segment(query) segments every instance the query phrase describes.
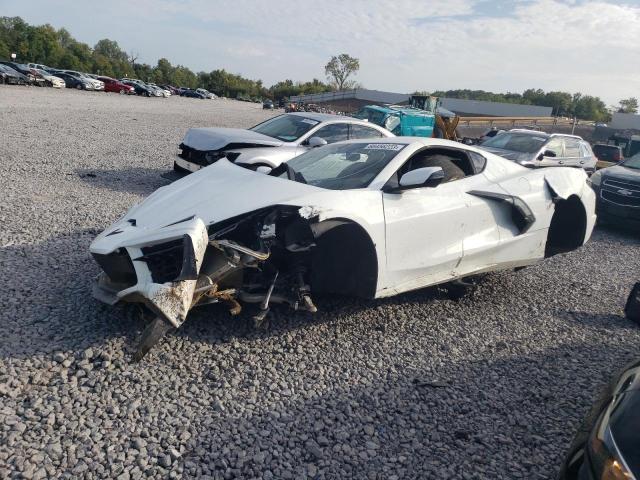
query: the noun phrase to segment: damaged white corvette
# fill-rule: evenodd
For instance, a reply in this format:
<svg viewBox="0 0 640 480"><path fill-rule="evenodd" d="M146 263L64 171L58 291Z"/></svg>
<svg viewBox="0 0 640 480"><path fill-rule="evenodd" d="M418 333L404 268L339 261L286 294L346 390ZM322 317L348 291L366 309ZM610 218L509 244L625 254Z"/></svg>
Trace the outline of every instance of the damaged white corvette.
<svg viewBox="0 0 640 480"><path fill-rule="evenodd" d="M582 170L569 168L529 169L479 149L446 140L402 137L342 142L318 148L284 163L267 175L247 169L223 159L152 194L94 240L89 250L103 270L94 288L94 296L110 305L120 301L142 302L158 316L145 331L136 357L140 359L167 330L182 325L192 307L221 302L235 315L246 305L252 303L257 323L264 319L271 304L280 303L311 312L317 311L312 295L326 293L378 298L457 279L477 273L527 266L550 256L578 248L589 239L595 223L595 196Z"/></svg>

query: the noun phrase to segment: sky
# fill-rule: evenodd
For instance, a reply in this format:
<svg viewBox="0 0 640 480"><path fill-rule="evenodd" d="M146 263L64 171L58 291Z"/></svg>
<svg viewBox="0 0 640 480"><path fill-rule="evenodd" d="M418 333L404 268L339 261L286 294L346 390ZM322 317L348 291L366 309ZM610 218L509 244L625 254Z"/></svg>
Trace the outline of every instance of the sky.
<svg viewBox="0 0 640 480"><path fill-rule="evenodd" d="M284 79L306 81L314 78L325 79L324 66L333 54L347 53L360 59L360 70L355 79L366 88L398 92L429 91L465 88L501 92L521 92L528 88L577 92L598 96L612 106L622 98L640 95L640 0L245 0L111 0L104 2L79 2L75 0L0 0L0 16L21 16L29 24L50 24L57 28L65 27L75 38L92 46L103 37L115 40L126 52L139 52L139 60L154 65L161 56L197 71L209 71L220 68L255 79L262 79L267 86Z"/></svg>

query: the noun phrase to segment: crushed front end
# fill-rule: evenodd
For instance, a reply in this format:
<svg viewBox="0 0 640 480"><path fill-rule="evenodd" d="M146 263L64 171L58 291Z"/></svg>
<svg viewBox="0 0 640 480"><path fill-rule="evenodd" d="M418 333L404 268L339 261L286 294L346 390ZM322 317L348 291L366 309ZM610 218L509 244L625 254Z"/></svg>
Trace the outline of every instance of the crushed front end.
<svg viewBox="0 0 640 480"><path fill-rule="evenodd" d="M315 312L316 308L310 296L309 277L312 250L315 245L313 226L318 220L309 209L277 204L207 225L198 217L187 218L159 228L147 229L138 227L135 218L123 219L100 235L91 245L91 254L104 271L98 276L94 289L94 296L105 303L114 304L120 301L143 303L158 316L145 331L136 359L141 358L156 341L171 328L178 328L185 320L190 309L200 305L219 303L225 304L233 315L240 313L244 304L254 304L254 319L257 325L264 320L272 303L285 303L297 310Z"/></svg>

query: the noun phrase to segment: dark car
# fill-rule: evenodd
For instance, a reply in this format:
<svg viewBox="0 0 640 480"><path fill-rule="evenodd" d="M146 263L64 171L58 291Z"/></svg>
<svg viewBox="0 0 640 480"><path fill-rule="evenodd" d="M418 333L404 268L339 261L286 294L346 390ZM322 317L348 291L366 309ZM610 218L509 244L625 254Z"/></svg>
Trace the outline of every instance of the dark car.
<svg viewBox="0 0 640 480"><path fill-rule="evenodd" d="M206 99L207 97L203 94L194 90L189 89L184 91L181 94L181 96L189 98L193 98Z"/></svg>
<svg viewBox="0 0 640 480"><path fill-rule="evenodd" d="M640 361L635 361L623 369L614 379L600 396L580 427L570 447L559 476L559 480L634 480L640 478Z"/></svg>
<svg viewBox="0 0 640 480"><path fill-rule="evenodd" d="M149 97L154 95L151 89L145 85L128 79L122 79L118 80L126 85L130 86L134 88L135 94Z"/></svg>
<svg viewBox="0 0 640 480"><path fill-rule="evenodd" d="M271 110L275 108L272 100L271 100L268 99L263 102L262 107L264 109L269 109Z"/></svg>
<svg viewBox="0 0 640 480"><path fill-rule="evenodd" d="M597 196L597 204L596 211L600 221L616 223L640 229L640 152L632 157L614 166L599 170L593 174L589 181Z"/></svg>
<svg viewBox="0 0 640 480"><path fill-rule="evenodd" d="M11 84L22 84L22 85L30 83L29 78L21 73L4 64L0 64L0 78L2 83Z"/></svg>
<svg viewBox="0 0 640 480"><path fill-rule="evenodd" d="M623 158L622 147L614 145L600 144L594 144L592 149L598 160L596 166L597 170L618 164Z"/></svg>
<svg viewBox="0 0 640 480"><path fill-rule="evenodd" d="M21 74L27 78L27 83L33 85L37 85L44 84L44 79L39 82L36 81L36 77L32 74L29 67L25 65L20 64L13 62L4 61L0 61L0 63L8 67Z"/></svg>
<svg viewBox="0 0 640 480"><path fill-rule="evenodd" d="M52 74L64 80L67 88L85 89L86 85L82 79L73 75L60 71L56 71L56 72Z"/></svg>

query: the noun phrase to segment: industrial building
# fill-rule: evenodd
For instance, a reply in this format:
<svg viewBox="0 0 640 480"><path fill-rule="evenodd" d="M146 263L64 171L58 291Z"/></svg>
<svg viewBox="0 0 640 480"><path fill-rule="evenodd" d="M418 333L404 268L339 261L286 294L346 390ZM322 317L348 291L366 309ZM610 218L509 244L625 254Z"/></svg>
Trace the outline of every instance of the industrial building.
<svg viewBox="0 0 640 480"><path fill-rule="evenodd" d="M376 104L380 105L387 104L403 104L409 101L410 94L404 94L364 89L295 96L290 97L290 101L297 103L302 102L306 104L320 104L329 105L332 109L348 112L353 112L365 105ZM448 98L441 98L441 106L461 116L506 117L550 117L552 113L552 107L546 107L460 99Z"/></svg>

